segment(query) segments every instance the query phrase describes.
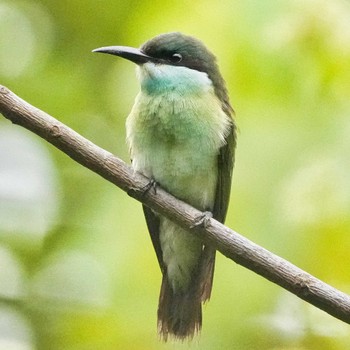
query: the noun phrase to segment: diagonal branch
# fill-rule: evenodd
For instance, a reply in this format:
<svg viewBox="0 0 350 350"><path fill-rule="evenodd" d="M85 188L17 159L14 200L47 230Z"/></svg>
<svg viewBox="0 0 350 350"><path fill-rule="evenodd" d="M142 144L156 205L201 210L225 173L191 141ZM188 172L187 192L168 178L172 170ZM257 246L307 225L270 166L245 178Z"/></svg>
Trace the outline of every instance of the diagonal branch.
<svg viewBox="0 0 350 350"><path fill-rule="evenodd" d="M194 208L170 195L160 188L156 191L144 191L145 186L149 183L148 179L140 174L133 172L132 168L120 159L89 141L68 127L44 112L32 106L17 96L5 87L0 85L0 113L13 122L35 133L46 140L65 153L77 162L93 171L122 189L134 198L177 223L188 230L190 234L194 234L213 246L228 258L284 288L318 308L343 321L350 324L350 296L321 281L287 261L259 246L215 220L211 219L206 227L195 225L202 213Z"/></svg>

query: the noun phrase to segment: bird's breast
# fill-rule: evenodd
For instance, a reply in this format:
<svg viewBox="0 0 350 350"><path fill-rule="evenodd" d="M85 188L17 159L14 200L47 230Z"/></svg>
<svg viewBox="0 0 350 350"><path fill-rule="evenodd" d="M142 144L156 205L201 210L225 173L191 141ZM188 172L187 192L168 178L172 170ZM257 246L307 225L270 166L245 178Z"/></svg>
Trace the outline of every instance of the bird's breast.
<svg viewBox="0 0 350 350"><path fill-rule="evenodd" d="M204 96L194 96L190 98L169 94L161 96L151 96L140 93L137 98L134 106L127 120L127 139L129 144L134 169L143 173L147 176L153 178L163 187L176 196L202 209L208 209L214 199L217 175L217 157L220 149L223 145L229 124L228 118L222 110L219 102L214 94L208 94Z"/></svg>

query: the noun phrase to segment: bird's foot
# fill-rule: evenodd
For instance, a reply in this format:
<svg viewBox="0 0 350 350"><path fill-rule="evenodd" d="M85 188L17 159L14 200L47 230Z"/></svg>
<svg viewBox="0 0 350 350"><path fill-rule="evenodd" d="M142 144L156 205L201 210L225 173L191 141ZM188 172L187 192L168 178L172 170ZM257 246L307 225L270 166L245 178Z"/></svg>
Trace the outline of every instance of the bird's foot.
<svg viewBox="0 0 350 350"><path fill-rule="evenodd" d="M151 178L147 184L141 188L142 194L145 195L151 190L152 190L154 194L157 194L157 185L158 185L155 179Z"/></svg>
<svg viewBox="0 0 350 350"><path fill-rule="evenodd" d="M195 218L194 222L191 226L190 228L192 229L197 227L202 226L205 228L209 227L210 223L210 219L213 218L213 214L209 211L205 211L197 217Z"/></svg>

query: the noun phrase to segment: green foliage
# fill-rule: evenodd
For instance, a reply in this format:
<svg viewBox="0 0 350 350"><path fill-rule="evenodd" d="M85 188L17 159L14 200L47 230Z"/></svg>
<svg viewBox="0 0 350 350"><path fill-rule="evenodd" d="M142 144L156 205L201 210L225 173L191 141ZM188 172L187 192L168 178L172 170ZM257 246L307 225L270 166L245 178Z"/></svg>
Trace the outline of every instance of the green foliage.
<svg viewBox="0 0 350 350"><path fill-rule="evenodd" d="M232 195L227 225L336 287L349 292L350 240L350 163L349 159L350 139L350 4L344 0L224 1L214 3L207 0L193 2L127 1L3 0L0 4L0 82L31 103L58 118L100 146L127 160L124 123L138 89L133 65L120 59L92 54L91 49L107 45L139 45L156 34L178 30L202 39L217 56L236 111L239 135ZM161 344L156 337L156 312L160 281L160 273L143 218L141 206L110 184L80 166L35 136L0 118L0 349L25 349L203 349L274 350L345 349L350 341L347 326L246 270L219 256L212 299L205 308L203 334L189 344Z"/></svg>

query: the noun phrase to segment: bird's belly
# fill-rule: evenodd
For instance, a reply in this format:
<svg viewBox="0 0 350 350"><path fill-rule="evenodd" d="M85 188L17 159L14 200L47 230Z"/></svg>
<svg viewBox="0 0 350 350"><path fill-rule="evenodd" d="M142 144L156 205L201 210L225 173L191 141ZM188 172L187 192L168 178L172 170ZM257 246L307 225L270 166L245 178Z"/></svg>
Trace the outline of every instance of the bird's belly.
<svg viewBox="0 0 350 350"><path fill-rule="evenodd" d="M162 187L178 198L183 200L201 210L212 210L215 194L217 178L217 157L218 151L203 152L198 148L185 144L169 146L165 144L159 143L151 149L145 148L141 153L135 154L133 161L133 167L138 171L143 173L148 177L152 178Z"/></svg>

